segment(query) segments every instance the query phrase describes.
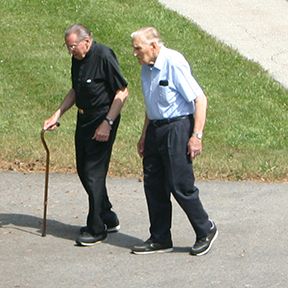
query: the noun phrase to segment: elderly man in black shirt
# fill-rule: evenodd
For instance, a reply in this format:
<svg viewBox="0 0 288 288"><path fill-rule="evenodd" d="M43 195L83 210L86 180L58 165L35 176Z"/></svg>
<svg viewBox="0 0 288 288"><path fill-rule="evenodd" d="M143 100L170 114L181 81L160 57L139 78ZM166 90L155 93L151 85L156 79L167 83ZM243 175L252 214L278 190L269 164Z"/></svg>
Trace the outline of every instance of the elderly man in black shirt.
<svg viewBox="0 0 288 288"><path fill-rule="evenodd" d="M107 238L107 232L117 232L120 227L118 218L115 212L111 211L112 205L109 200L106 188L106 177L108 170L112 149L120 119L120 111L128 95L127 83L121 73L116 56L111 49L94 41L91 33L85 26L78 24L74 24L65 30L65 43L68 50L72 57L72 65L71 69L72 83L72 88L71 88L60 106L52 116L44 122L43 128L51 130L56 128L56 124L61 116L70 108L75 104L78 108L75 138L77 172L82 183L89 197L89 210L87 218L87 226L80 228L80 233L76 240L76 244L84 246L90 246Z"/></svg>

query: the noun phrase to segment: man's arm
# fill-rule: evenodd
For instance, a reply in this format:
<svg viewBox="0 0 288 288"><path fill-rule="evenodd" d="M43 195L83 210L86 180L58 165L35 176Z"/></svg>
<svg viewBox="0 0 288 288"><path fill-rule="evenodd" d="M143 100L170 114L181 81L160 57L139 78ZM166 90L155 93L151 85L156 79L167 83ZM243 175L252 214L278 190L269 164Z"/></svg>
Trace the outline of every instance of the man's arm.
<svg viewBox="0 0 288 288"><path fill-rule="evenodd" d="M56 111L51 117L44 121L43 129L46 130L50 127L49 130L53 130L57 127L56 124L62 115L68 110L75 104L75 92L73 88L71 88L65 97L59 108Z"/></svg>
<svg viewBox="0 0 288 288"><path fill-rule="evenodd" d="M204 95L200 96L202 97L197 97L195 101L195 105L194 122L194 126L193 133L199 133L197 132L203 133L204 128L206 120L207 101L207 97Z"/></svg>
<svg viewBox="0 0 288 288"><path fill-rule="evenodd" d="M118 90L113 101L109 111L106 116L108 118L113 120L113 121L117 118L120 113L123 106L128 96L128 88L126 87ZM108 141L110 133L111 127L108 122L105 119L97 128L93 137L91 138L100 141L104 141L102 142Z"/></svg>
<svg viewBox="0 0 288 288"><path fill-rule="evenodd" d="M194 127L192 135L189 140L188 145L188 154L190 155L191 159L193 159L202 152L202 135L204 130L206 119L207 102L207 98L203 93L202 95L197 97L195 100L194 124Z"/></svg>
<svg viewBox="0 0 288 288"><path fill-rule="evenodd" d="M126 87L122 89L117 91L114 99L111 106L109 111L106 116L111 119L114 120L115 120L120 113L123 106L128 96L128 88Z"/></svg>
<svg viewBox="0 0 288 288"><path fill-rule="evenodd" d="M146 113L145 114L145 118L143 127L142 132L142 133L139 140L137 144L137 148L139 156L142 157L143 157L144 153L144 144L146 135L146 131L149 123L149 120Z"/></svg>

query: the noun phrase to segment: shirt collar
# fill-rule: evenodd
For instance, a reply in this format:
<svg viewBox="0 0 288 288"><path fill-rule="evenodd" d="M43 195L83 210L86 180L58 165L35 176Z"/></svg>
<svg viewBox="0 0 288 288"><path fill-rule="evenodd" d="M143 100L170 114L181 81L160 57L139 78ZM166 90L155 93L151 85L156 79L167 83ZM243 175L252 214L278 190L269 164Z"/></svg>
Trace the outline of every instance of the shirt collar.
<svg viewBox="0 0 288 288"><path fill-rule="evenodd" d="M157 57L155 62L154 67L155 68L159 70L161 70L164 65L166 60L165 57L165 53L167 49L165 46L162 46L160 49L160 51Z"/></svg>
<svg viewBox="0 0 288 288"><path fill-rule="evenodd" d="M85 58L89 58L89 56L94 52L92 52L94 48L94 47L96 44L97 43L93 40L91 45L90 48L86 54L84 60Z"/></svg>

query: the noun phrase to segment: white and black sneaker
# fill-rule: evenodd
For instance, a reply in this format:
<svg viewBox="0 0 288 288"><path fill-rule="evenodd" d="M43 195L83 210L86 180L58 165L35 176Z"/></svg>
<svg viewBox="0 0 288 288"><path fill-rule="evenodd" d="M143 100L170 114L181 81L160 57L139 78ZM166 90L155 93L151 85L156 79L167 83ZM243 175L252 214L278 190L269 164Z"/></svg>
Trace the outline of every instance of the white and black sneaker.
<svg viewBox="0 0 288 288"><path fill-rule="evenodd" d="M134 254L144 255L147 254L162 253L171 252L173 251L173 247L172 242L163 243L163 244L153 242L153 240L151 239L149 239L142 244L144 245L137 245L133 247L131 252Z"/></svg>
<svg viewBox="0 0 288 288"><path fill-rule="evenodd" d="M216 239L218 235L218 231L216 226L214 222L212 220L211 222L211 226L210 231L207 236L196 240L195 244L192 247L190 251L190 254L194 256L199 256L204 255L209 252L213 243Z"/></svg>
<svg viewBox="0 0 288 288"><path fill-rule="evenodd" d="M119 231L120 229L120 223L117 215L114 211L110 210L109 212L105 212L105 213L101 215L103 222L106 226L107 233L114 233ZM80 234L82 234L85 232L90 232L89 228L86 226L84 226L80 228Z"/></svg>
<svg viewBox="0 0 288 288"><path fill-rule="evenodd" d="M86 231L82 232L77 238L75 241L77 246L92 246L103 241L107 238L107 231L106 229L102 232L104 233L96 234L94 235Z"/></svg>
<svg viewBox="0 0 288 288"><path fill-rule="evenodd" d="M107 228L107 232L110 233L118 232L120 229L120 225L119 220L117 215L114 211L110 210L111 211L106 212L102 215L101 216L102 219Z"/></svg>

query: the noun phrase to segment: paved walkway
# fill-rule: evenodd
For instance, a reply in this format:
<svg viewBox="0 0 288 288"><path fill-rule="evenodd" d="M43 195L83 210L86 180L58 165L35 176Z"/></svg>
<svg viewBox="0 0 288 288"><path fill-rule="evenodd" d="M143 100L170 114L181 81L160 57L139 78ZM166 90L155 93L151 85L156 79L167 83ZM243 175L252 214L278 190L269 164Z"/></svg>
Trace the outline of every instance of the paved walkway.
<svg viewBox="0 0 288 288"><path fill-rule="evenodd" d="M93 247L74 247L74 240L81 226L85 221L87 206L87 197L76 175L68 174L51 174L49 184L47 236L41 237L41 226L43 211L44 174L29 174L0 172L0 287L7 288L77 288L81 287L90 288L189 288L193 287L214 288L266 288L287 287L288 256L287 241L288 229L287 225L288 213L288 184L268 184L248 182L226 182L212 181L198 182L202 200L211 217L216 221L219 231L219 236L208 255L201 257L193 257L188 254L190 247L195 239L188 221L179 206L173 201L173 221L172 232L175 250L173 253L149 255L130 255L130 247L148 237L148 218L142 183L134 179L108 178L108 186L110 197L122 223L120 232L109 235L106 241Z"/></svg>
<svg viewBox="0 0 288 288"><path fill-rule="evenodd" d="M159 2L187 17L200 26L205 31L237 50L243 55L259 63L266 70L278 81L288 89L288 0L160 0Z"/></svg>

